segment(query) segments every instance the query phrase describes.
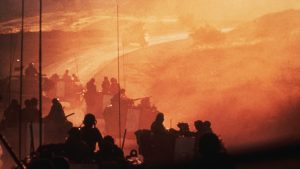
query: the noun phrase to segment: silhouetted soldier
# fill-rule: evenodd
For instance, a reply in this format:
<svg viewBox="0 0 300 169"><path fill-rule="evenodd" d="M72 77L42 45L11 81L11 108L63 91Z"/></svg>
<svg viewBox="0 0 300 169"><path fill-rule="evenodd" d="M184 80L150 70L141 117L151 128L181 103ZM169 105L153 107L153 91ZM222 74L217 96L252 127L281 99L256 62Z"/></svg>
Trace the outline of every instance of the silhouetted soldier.
<svg viewBox="0 0 300 169"><path fill-rule="evenodd" d="M204 121L198 120L194 122L194 125L196 129L195 138L196 136L195 148L196 146L195 151L195 155L197 159L200 155L201 156L199 153L199 140L206 134L213 133L211 128L210 127L210 122L208 121L202 122Z"/></svg>
<svg viewBox="0 0 300 169"><path fill-rule="evenodd" d="M72 78L73 82L79 82L79 80L78 76L77 76L74 74L72 74Z"/></svg>
<svg viewBox="0 0 300 169"><path fill-rule="evenodd" d="M47 78L42 79L44 80L43 85L43 91L45 91L46 95L49 96L49 95L54 97L55 94L53 92L56 86L56 83L52 80L46 77Z"/></svg>
<svg viewBox="0 0 300 169"><path fill-rule="evenodd" d="M104 137L102 146L100 152L102 160L111 161L113 161L120 162L125 160L123 150L116 145L114 140L113 137L108 135Z"/></svg>
<svg viewBox="0 0 300 169"><path fill-rule="evenodd" d="M100 132L96 126L97 121L96 120L95 116L92 114L86 114L83 121L84 126L82 127L80 131L81 131L81 137L83 141L87 144L89 148L89 152L93 153L95 151L97 143L100 148L103 141L103 138Z"/></svg>
<svg viewBox="0 0 300 169"><path fill-rule="evenodd" d="M120 85L118 84L117 79L113 78L111 78L110 82L111 80L110 85L110 89L109 89L111 94L114 95L118 93L120 89Z"/></svg>
<svg viewBox="0 0 300 169"><path fill-rule="evenodd" d="M178 123L177 125L179 129L178 134L180 135L178 136L182 136L189 137L193 135L191 132L190 132L188 123Z"/></svg>
<svg viewBox="0 0 300 169"><path fill-rule="evenodd" d="M22 109L22 118L23 124L26 124L32 122L32 104L30 100L28 99L24 101L24 105L26 106Z"/></svg>
<svg viewBox="0 0 300 169"><path fill-rule="evenodd" d="M49 113L45 118L45 122L49 122L62 123L66 122L67 118L66 120L65 114L63 108L61 104L57 98L54 98L52 101L52 105Z"/></svg>
<svg viewBox="0 0 300 169"><path fill-rule="evenodd" d="M70 83L72 80L71 76L69 74L69 70L65 70L65 72L62 79L63 79L65 83Z"/></svg>
<svg viewBox="0 0 300 169"><path fill-rule="evenodd" d="M95 83L95 79L93 77L88 83L87 81L86 87L88 92L96 92L97 91Z"/></svg>
<svg viewBox="0 0 300 169"><path fill-rule="evenodd" d="M158 113L155 120L152 124L151 127L151 131L155 134L165 134L167 131L163 124L164 120L164 114L162 113Z"/></svg>
<svg viewBox="0 0 300 169"><path fill-rule="evenodd" d="M112 106L119 106L119 104L121 104L121 108L126 110L127 108L128 110L128 106L132 105L133 103L132 99L131 99L127 97L125 89L121 89L120 92L121 93L116 93L112 98L111 100Z"/></svg>
<svg viewBox="0 0 300 169"><path fill-rule="evenodd" d="M204 121L203 124L203 131L205 134L208 133L213 133L212 128L211 130L211 125L210 121Z"/></svg>
<svg viewBox="0 0 300 169"><path fill-rule="evenodd" d="M69 74L69 70L65 70L65 72L62 78L62 79L64 83L65 92L63 96L64 98L68 98L72 95L73 91L73 82L71 76Z"/></svg>
<svg viewBox="0 0 300 169"><path fill-rule="evenodd" d="M56 74L54 74L50 77L50 81L51 80L56 84L60 79L59 75L55 73Z"/></svg>
<svg viewBox="0 0 300 169"><path fill-rule="evenodd" d="M87 110L86 110L87 112L98 113L99 110L100 112L100 109L97 103L99 95L97 91L95 83L95 79L93 77L86 85L87 91L84 96L86 104Z"/></svg>
<svg viewBox="0 0 300 169"><path fill-rule="evenodd" d="M229 157L223 144L216 134L212 133L205 133L200 139L198 143L199 147L198 149L200 155L197 160L198 166L200 168L204 168L204 169L208 168L210 169L211 168L216 169L214 168L223 169L231 169L235 168L234 165Z"/></svg>
<svg viewBox="0 0 300 169"><path fill-rule="evenodd" d="M52 100L52 105L49 114L44 118L45 128L45 134L46 140L50 143L60 142L64 141L65 137L67 133L72 127L73 126L71 122L67 121L63 108L61 104L58 99L56 99L56 98Z"/></svg>
<svg viewBox="0 0 300 169"><path fill-rule="evenodd" d="M205 134L209 133L213 133L213 132L211 128L211 123L208 121L201 122L203 121L200 120L198 120L194 122L194 125L196 129L197 130L195 134L197 135L195 136L199 138L201 137Z"/></svg>
<svg viewBox="0 0 300 169"><path fill-rule="evenodd" d="M33 98L29 101L31 102L31 106L30 121L33 122L38 122L39 120L39 116L40 112L38 108L37 109L38 104L38 100L35 98Z"/></svg>
<svg viewBox="0 0 300 169"><path fill-rule="evenodd" d="M26 69L25 72L25 76L30 77L34 77L38 75L38 71L37 70L34 66L34 63L30 63Z"/></svg>
<svg viewBox="0 0 300 169"><path fill-rule="evenodd" d="M140 122L139 127L142 128L147 129L145 128L150 128L151 124L155 119L155 117L157 113L157 109L155 107L151 106L150 99L150 97L145 97L147 98L143 98L138 106L138 109L139 107L141 113L140 118ZM148 118L145 118L146 117Z"/></svg>
<svg viewBox="0 0 300 169"><path fill-rule="evenodd" d="M8 107L4 112L4 118L2 122L3 122L4 127L16 127L18 123L18 119L20 110L20 106L17 100L13 99Z"/></svg>
<svg viewBox="0 0 300 169"><path fill-rule="evenodd" d="M112 128L114 132L112 133L108 133L111 135L116 136L117 132L119 129L119 122L118 124L119 118L119 110L121 114L121 130L123 131L125 128L127 117L128 109L133 105L133 101L126 96L125 89L121 89L120 92L119 94L119 92L114 95L111 100L112 107L111 108L111 113L106 117L111 116L109 117L112 121L112 123L107 124Z"/></svg>
<svg viewBox="0 0 300 169"><path fill-rule="evenodd" d="M196 130L196 134L195 132L196 137L200 138L203 134L204 136L203 123L201 120L198 120L194 122L194 126Z"/></svg>
<svg viewBox="0 0 300 169"><path fill-rule="evenodd" d="M109 94L110 87L110 83L108 79L109 78L105 76L101 86L102 86L102 90L103 94Z"/></svg>
<svg viewBox="0 0 300 169"><path fill-rule="evenodd" d="M69 135L65 143L65 148L66 156L72 161L78 163L88 162L92 155L89 151L89 147L88 146L81 138L81 134L79 128L75 127L74 127L69 130L68 135Z"/></svg>

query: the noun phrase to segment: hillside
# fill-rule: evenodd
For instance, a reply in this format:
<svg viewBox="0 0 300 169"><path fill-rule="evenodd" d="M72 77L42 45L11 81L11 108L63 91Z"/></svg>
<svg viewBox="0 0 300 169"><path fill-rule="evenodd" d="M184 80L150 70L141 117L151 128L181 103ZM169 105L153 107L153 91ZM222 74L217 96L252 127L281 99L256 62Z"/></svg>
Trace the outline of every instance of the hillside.
<svg viewBox="0 0 300 169"><path fill-rule="evenodd" d="M244 38L248 40L262 39L279 38L283 38L280 40L285 40L300 35L300 20L298 19L300 16L300 10L287 10L281 12L268 14L258 18L250 22L243 24L238 27L233 31L232 31L230 36L232 36L235 38Z"/></svg>
<svg viewBox="0 0 300 169"><path fill-rule="evenodd" d="M170 119L176 122L187 121L192 125L194 120L201 119L208 119L212 121L215 129L228 144L245 144L261 142L272 139L290 137L297 135L292 128L300 128L296 121L290 121L290 126L281 127L291 118L299 119L295 111L291 111L291 106L296 107L300 104L299 96L300 78L300 67L299 48L300 36L293 33L298 31L298 19L299 11L285 11L264 16L240 27L226 36L232 42L237 42L239 45L226 44L213 47L207 49L194 46L192 40L179 41L145 48L121 57L121 85L126 87L128 94L133 97L150 96L159 109L167 115L165 125L169 126ZM96 76L99 82L104 75L116 76L117 65L116 60L100 70ZM240 140L234 140L238 134ZM250 135L256 135L249 140ZM277 130L283 131L278 134Z"/></svg>

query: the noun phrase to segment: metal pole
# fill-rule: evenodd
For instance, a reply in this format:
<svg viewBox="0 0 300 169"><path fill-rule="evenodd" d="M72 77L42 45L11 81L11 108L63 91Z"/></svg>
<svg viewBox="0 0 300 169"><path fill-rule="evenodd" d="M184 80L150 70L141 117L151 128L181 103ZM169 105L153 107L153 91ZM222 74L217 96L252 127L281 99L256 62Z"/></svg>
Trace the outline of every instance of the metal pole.
<svg viewBox="0 0 300 169"><path fill-rule="evenodd" d="M124 46L122 43L122 61L123 71L122 69L123 73L123 85L126 90L126 81L125 66L125 61L124 50Z"/></svg>
<svg viewBox="0 0 300 169"><path fill-rule="evenodd" d="M117 53L118 59L117 58L118 63L117 61L118 71L118 83L120 86L120 49L119 40L120 42L119 33L119 4L118 0L116 0L117 19L117 49L118 55ZM118 109L119 113L119 143L120 147L122 145L122 141L120 140L122 140L121 129L121 97L120 88L119 91L119 111Z"/></svg>
<svg viewBox="0 0 300 169"><path fill-rule="evenodd" d="M23 99L22 101L23 89L23 59L24 51L23 53L24 41L24 0L22 0L22 10L21 27L21 47L20 64L20 91L19 95L20 105L19 118L18 120L19 124L18 128L19 127L19 159L23 158L22 157L22 105Z"/></svg>
<svg viewBox="0 0 300 169"><path fill-rule="evenodd" d="M42 0L40 0L40 4L39 19L39 108L40 112L39 117L39 144L41 147L42 143L42 133L43 135L42 126Z"/></svg>
<svg viewBox="0 0 300 169"><path fill-rule="evenodd" d="M125 129L123 137L123 140L121 148L123 151L125 143L125 142L127 131L127 129Z"/></svg>
<svg viewBox="0 0 300 169"><path fill-rule="evenodd" d="M13 59L13 35L11 32L10 37L10 47L11 45L10 54L10 59L9 74L9 86L8 91L9 89L8 93L9 91L8 96L8 102L10 105L11 99L11 85L12 71L12 67L13 63L12 65Z"/></svg>

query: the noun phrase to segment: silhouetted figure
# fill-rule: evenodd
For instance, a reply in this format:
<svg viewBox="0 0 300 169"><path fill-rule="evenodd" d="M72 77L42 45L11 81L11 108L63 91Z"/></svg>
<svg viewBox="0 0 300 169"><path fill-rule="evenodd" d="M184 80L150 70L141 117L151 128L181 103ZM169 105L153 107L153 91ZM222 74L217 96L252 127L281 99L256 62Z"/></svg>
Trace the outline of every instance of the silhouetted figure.
<svg viewBox="0 0 300 169"><path fill-rule="evenodd" d="M138 109L139 107L141 113L140 118L140 122L139 127L145 129L150 128L152 123L155 119L156 118L157 110L154 106L151 106L150 97L147 97L143 98L138 106ZM148 118L145 118L146 117Z"/></svg>
<svg viewBox="0 0 300 169"><path fill-rule="evenodd" d="M138 165L142 164L142 161L139 159L137 150L133 149L134 150L131 150L129 155L125 157L127 158L126 159L130 164L134 165Z"/></svg>
<svg viewBox="0 0 300 169"><path fill-rule="evenodd" d="M35 98L33 98L29 101L31 102L31 106L30 119L31 122L37 122L39 121L39 117L40 113L39 109L37 108L38 104L38 100Z"/></svg>
<svg viewBox="0 0 300 169"><path fill-rule="evenodd" d="M200 139L198 143L199 147L199 151L200 157L198 157L197 161L199 168L210 169L231 169L235 168L225 149L221 141L216 134L212 133L205 133Z"/></svg>
<svg viewBox="0 0 300 169"><path fill-rule="evenodd" d="M55 73L56 74L54 74L50 77L50 81L51 80L56 84L60 79L59 75Z"/></svg>
<svg viewBox="0 0 300 169"><path fill-rule="evenodd" d="M100 109L98 104L100 95L99 94L97 91L96 87L95 80L93 77L86 85L87 91L84 96L86 104L87 110L85 111L90 112L97 114L98 112L99 114Z"/></svg>
<svg viewBox="0 0 300 169"><path fill-rule="evenodd" d="M81 134L79 128L73 127L73 129L72 127L68 133L68 135L69 135L65 143L65 152L67 157L72 161L78 163L83 163L89 161L92 155L89 150L89 148L87 144L81 139Z"/></svg>
<svg viewBox="0 0 300 169"><path fill-rule="evenodd" d="M105 76L101 86L102 86L102 90L103 94L109 94L110 88L110 83L108 79L109 78Z"/></svg>
<svg viewBox="0 0 300 169"><path fill-rule="evenodd" d="M213 133L212 129L211 128L211 123L208 121L204 121L204 122L200 120L198 120L194 122L194 125L196 129L196 133L195 133L197 138L199 138L203 136L205 134L209 133Z"/></svg>
<svg viewBox="0 0 300 169"><path fill-rule="evenodd" d="M88 92L96 92L97 91L96 87L95 80L93 77L88 83L87 81L86 87Z"/></svg>
<svg viewBox="0 0 300 169"><path fill-rule="evenodd" d="M18 123L18 119L20 110L20 106L17 100L13 99L7 109L5 109L4 114L4 119L3 123L5 124L2 124L6 127L16 127Z"/></svg>
<svg viewBox="0 0 300 169"><path fill-rule="evenodd" d="M132 99L131 99L127 97L125 89L122 89L121 89L119 94L119 92L114 95L111 100L112 106L116 106L116 107L120 105L118 104L121 104L121 108L125 110L127 110L129 106L133 104L133 103Z"/></svg>
<svg viewBox="0 0 300 169"><path fill-rule="evenodd" d="M22 109L22 118L23 124L31 123L33 120L32 109L33 105L32 107L32 102L28 99L24 101L24 105L26 106Z"/></svg>
<svg viewBox="0 0 300 169"><path fill-rule="evenodd" d="M77 76L74 74L72 74L72 78L73 82L79 82L79 80L78 76Z"/></svg>
<svg viewBox="0 0 300 169"><path fill-rule="evenodd" d="M192 133L190 132L188 123L178 123L177 125L179 129L178 134L179 136L183 136L188 137L192 136Z"/></svg>
<svg viewBox="0 0 300 169"><path fill-rule="evenodd" d="M133 105L133 101L126 96L125 91L124 89L121 89L120 92L116 93L111 99L111 106L108 107L104 110L103 115L105 119L106 123L106 127L109 135L116 136L117 136L119 131L119 127L121 127L121 131L124 131L126 123L127 118L127 114L130 106L131 107ZM120 113L121 114L121 118L119 119L119 114ZM119 121L119 120L120 120L120 124Z"/></svg>
<svg viewBox="0 0 300 169"><path fill-rule="evenodd" d="M152 124L151 127L151 131L155 134L165 134L167 131L163 124L164 120L164 114L162 113L158 113L155 120Z"/></svg>
<svg viewBox="0 0 300 169"><path fill-rule="evenodd" d="M203 131L205 134L208 133L213 133L212 128L211 130L211 125L210 121L204 121L203 124Z"/></svg>
<svg viewBox="0 0 300 169"><path fill-rule="evenodd" d="M70 75L69 74L69 70L65 70L65 72L62 78L64 81L64 82L68 83L72 81L72 79Z"/></svg>
<svg viewBox="0 0 300 169"><path fill-rule="evenodd" d="M52 105L49 113L45 118L45 122L52 122L59 123L63 123L67 120L65 116L65 114L63 108L61 104L57 98L54 98L52 101Z"/></svg>
<svg viewBox="0 0 300 169"><path fill-rule="evenodd" d="M30 77L34 77L38 75L38 71L37 70L34 66L34 63L30 63L26 69L25 70L25 76Z"/></svg>
<svg viewBox="0 0 300 169"><path fill-rule="evenodd" d="M109 89L111 94L113 95L117 94L120 90L120 86L118 82L117 83L117 79L113 78L111 78L110 82L111 80L110 85L110 89Z"/></svg>
<svg viewBox="0 0 300 169"><path fill-rule="evenodd" d="M43 86L43 91L48 92L51 90L52 90L56 87L56 83L52 80L48 78L44 78L43 81L44 79Z"/></svg>
<svg viewBox="0 0 300 169"><path fill-rule="evenodd" d="M104 137L103 142L100 153L101 153L101 157L103 160L112 161L120 162L125 160L123 150L116 145L114 140L113 137L108 135Z"/></svg>
<svg viewBox="0 0 300 169"><path fill-rule="evenodd" d="M100 132L96 126L97 121L96 120L95 116L92 114L86 114L83 121L84 126L82 127L80 131L81 131L81 137L83 141L87 144L89 148L89 152L93 153L95 151L97 143L100 148L103 141L103 138Z"/></svg>
<svg viewBox="0 0 300 169"><path fill-rule="evenodd" d="M202 155L199 154L199 141L203 136L204 135L210 133L212 133L212 131L210 127L210 122L206 121L204 122L200 120L198 120L194 122L194 124L196 131L195 136L196 140L195 145L195 157L197 158Z"/></svg>
<svg viewBox="0 0 300 169"><path fill-rule="evenodd" d="M63 108L61 104L58 99L57 100L56 98L52 100L52 104L51 109L48 115L44 118L45 130L45 135L46 139L45 140L49 143L55 143L64 142L66 136L68 131L72 128L73 124L66 119Z"/></svg>
<svg viewBox="0 0 300 169"><path fill-rule="evenodd" d="M198 120L194 122L195 130L196 128L196 134L195 132L196 137L200 138L201 136L205 134L203 128L203 122L200 120Z"/></svg>

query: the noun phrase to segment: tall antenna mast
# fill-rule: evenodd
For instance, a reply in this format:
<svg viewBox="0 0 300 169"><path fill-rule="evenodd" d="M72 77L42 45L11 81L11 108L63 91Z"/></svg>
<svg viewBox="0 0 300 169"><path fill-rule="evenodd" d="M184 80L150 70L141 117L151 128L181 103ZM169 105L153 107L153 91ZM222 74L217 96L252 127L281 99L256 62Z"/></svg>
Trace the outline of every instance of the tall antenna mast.
<svg viewBox="0 0 300 169"><path fill-rule="evenodd" d="M117 19L117 52L118 60L117 58L118 74L117 72L118 76L118 83L120 86L120 45L119 40L120 42L119 27L119 0L116 0ZM119 91L119 110L118 111L119 115L119 142L121 148L122 142L121 125L121 97L120 88Z"/></svg>
<svg viewBox="0 0 300 169"><path fill-rule="evenodd" d="M42 143L42 0L39 1L40 8L39 13L39 108L40 112L39 117L39 144L41 147Z"/></svg>
<svg viewBox="0 0 300 169"><path fill-rule="evenodd" d="M8 103L12 102L11 101L11 90L12 92L11 87L12 72L13 62L13 35L11 32L10 37L10 48L11 46L10 51L10 56L9 61L10 59L9 74L9 82L8 93L9 91L8 96Z"/></svg>
<svg viewBox="0 0 300 169"><path fill-rule="evenodd" d="M18 144L19 152L19 159L23 158L22 157L22 106L23 98L22 99L23 92L23 59L24 51L23 53L24 41L24 0L22 0L21 3L22 3L21 8L22 8L21 11L22 18L21 19L21 46L20 63L20 91L19 95L20 107L18 120L19 134L19 146Z"/></svg>

